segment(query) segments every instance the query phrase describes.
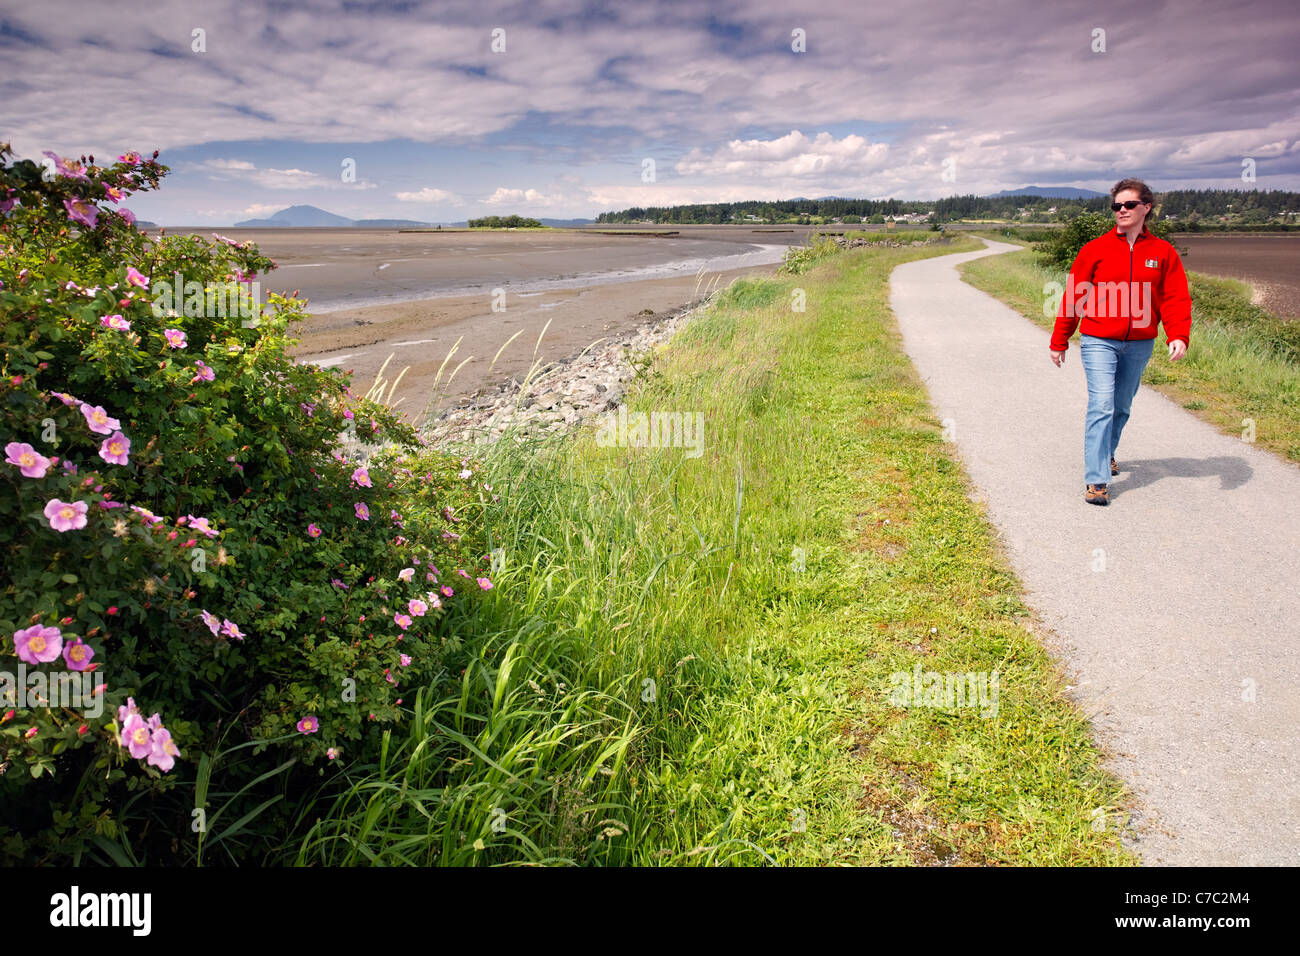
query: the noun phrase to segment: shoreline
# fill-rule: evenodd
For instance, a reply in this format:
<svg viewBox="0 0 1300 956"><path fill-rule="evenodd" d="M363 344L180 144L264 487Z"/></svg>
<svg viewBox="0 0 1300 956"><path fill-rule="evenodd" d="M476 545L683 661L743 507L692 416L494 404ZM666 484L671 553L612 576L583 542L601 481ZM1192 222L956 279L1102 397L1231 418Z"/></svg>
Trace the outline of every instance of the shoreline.
<svg viewBox="0 0 1300 956"><path fill-rule="evenodd" d="M494 300L487 294L424 300L341 311L311 318L292 333L300 340L292 349L293 360L352 371L354 390L364 394L374 386L382 369L386 398L392 382L397 384L391 401L399 415L420 429L447 411L485 394L495 395L504 383L523 380L536 363L546 366L578 356L585 349L599 350L695 305L710 292L740 277L772 274L777 264L749 266L706 275L682 276L508 295L494 310Z"/></svg>
<svg viewBox="0 0 1300 956"><path fill-rule="evenodd" d="M669 341L699 309L706 307L719 293L715 291L683 306L668 316L654 318L633 331L616 336L599 348L586 347L580 353L559 359L539 369L535 376L521 380L512 377L494 388L443 410L436 418L422 426L419 433L436 448L467 441L474 444L490 443L510 432L524 436L548 433L577 426L592 416L618 409L630 384L638 377L641 358Z"/></svg>

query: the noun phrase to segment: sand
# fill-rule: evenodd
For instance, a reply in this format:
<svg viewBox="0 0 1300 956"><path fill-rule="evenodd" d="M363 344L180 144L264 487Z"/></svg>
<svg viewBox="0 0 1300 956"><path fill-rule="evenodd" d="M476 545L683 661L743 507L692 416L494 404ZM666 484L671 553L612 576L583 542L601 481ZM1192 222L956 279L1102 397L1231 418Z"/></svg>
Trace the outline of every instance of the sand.
<svg viewBox="0 0 1300 956"><path fill-rule="evenodd" d="M812 226L729 225L591 226L574 229L530 231L356 229L352 228L169 228L168 233L220 234L239 241L250 240L279 267L259 277L263 302L271 292L300 293L311 316L293 331L302 341L291 351L296 360L352 371L354 392L365 393L391 354L384 378L391 384L404 372L391 399L397 410L413 424L481 391L527 374L536 357L544 363L573 356L606 337L628 332L698 302L708 291L742 276L774 273L788 247L805 243ZM439 371L458 340L460 344L438 379ZM860 227L822 227L838 231Z"/></svg>
<svg viewBox="0 0 1300 956"><path fill-rule="evenodd" d="M484 294L438 298L334 312L314 317L296 332L303 341L292 351L296 359L353 371L354 392L368 390L387 357L393 356L383 377L392 382L406 369L394 396L397 410L411 423L493 385L526 375L536 357L545 363L574 355L605 337L631 331L701 299L708 289L720 287L741 276L771 274L777 266L766 265L715 273L701 280L694 276L648 280L521 294L506 293L504 311L492 311L492 297ZM440 368L459 339L460 346L446 365L441 382L434 385Z"/></svg>

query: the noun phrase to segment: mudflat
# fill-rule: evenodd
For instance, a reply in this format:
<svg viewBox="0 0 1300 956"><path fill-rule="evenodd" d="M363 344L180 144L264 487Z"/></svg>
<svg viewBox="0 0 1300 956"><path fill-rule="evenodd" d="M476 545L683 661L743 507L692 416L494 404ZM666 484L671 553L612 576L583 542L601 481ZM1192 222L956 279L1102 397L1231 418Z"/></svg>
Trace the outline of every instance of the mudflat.
<svg viewBox="0 0 1300 956"><path fill-rule="evenodd" d="M789 245L804 243L809 227L649 226L618 225L564 230L515 231L324 228L232 228L215 230L230 239L254 242L278 267L259 277L263 299L272 292L299 292L311 314L293 333L302 340L292 351L296 360L353 371L353 391L364 392L390 357L384 376L391 383L404 372L393 397L398 411L412 423L512 377L522 380L537 359L544 363L575 355L591 344L630 331L687 306L737 277L774 272ZM211 234L214 229L173 228L168 233Z"/></svg>
<svg viewBox="0 0 1300 956"><path fill-rule="evenodd" d="M804 242L806 228L763 234L744 227L614 227L538 231L357 229L349 228L223 229L220 234L239 241L251 241L279 267L259 277L263 294L299 290L310 300L313 314L442 296L486 295L494 288L529 291L663 277L780 261L787 245ZM168 231L204 234L201 228Z"/></svg>
<svg viewBox="0 0 1300 956"><path fill-rule="evenodd" d="M802 245L818 227L762 224L696 225L595 224L567 230L402 230L387 228L227 228L214 231L237 241L251 241L278 266L259 277L263 301L271 292L300 293L310 316L292 333L302 341L292 350L295 360L352 371L354 392L365 393L386 361L384 377L390 384L402 376L392 397L397 411L414 424L509 378L522 379L533 365L574 356L595 343L620 336L696 303L710 291L741 277L775 272L790 245ZM213 228L172 228L167 232L211 235ZM840 232L869 226L825 226L820 230Z"/></svg>
<svg viewBox="0 0 1300 956"><path fill-rule="evenodd" d="M1291 233L1268 235L1236 235L1208 236L1196 234L1178 234L1175 241L1178 247L1188 249L1183 261L1186 269L1217 276L1241 279L1250 284L1254 291L1253 302L1274 315L1293 320L1300 319L1300 235Z"/></svg>
<svg viewBox="0 0 1300 956"><path fill-rule="evenodd" d="M314 317L296 333L303 339L293 351L296 359L353 371L354 391L365 392L391 354L384 376L391 383L405 370L395 393L396 410L415 425L444 408L510 378L522 380L536 360L547 363L575 355L592 344L628 332L665 317L705 296L705 292L747 275L771 274L775 264L716 272L703 277L687 276L595 285L579 288L505 294L503 310L493 311L493 299L486 294L436 298L340 311Z"/></svg>

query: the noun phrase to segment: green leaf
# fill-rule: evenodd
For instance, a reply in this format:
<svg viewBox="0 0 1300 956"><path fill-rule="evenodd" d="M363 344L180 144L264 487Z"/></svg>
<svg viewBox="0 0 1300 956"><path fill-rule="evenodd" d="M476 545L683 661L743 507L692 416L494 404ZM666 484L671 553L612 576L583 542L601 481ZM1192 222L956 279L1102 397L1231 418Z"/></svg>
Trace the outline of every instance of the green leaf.
<svg viewBox="0 0 1300 956"><path fill-rule="evenodd" d="M68 573L62 575L61 579L64 583L75 584L78 582L78 576Z"/></svg>

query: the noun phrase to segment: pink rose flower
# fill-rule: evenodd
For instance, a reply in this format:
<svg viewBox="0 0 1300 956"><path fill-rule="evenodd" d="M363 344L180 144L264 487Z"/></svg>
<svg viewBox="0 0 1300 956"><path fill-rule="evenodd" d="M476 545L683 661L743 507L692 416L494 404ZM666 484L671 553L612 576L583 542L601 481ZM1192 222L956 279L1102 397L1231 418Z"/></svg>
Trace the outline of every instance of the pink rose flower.
<svg viewBox="0 0 1300 956"><path fill-rule="evenodd" d="M352 480L362 487L373 487L367 469L363 467L358 467L352 474Z"/></svg>
<svg viewBox="0 0 1300 956"><path fill-rule="evenodd" d="M219 533L209 525L209 519L187 515L187 518L190 530L199 532L210 538L216 537Z"/></svg>
<svg viewBox="0 0 1300 956"><path fill-rule="evenodd" d="M201 360L196 360L195 365L199 370L196 374L194 380L200 380L209 382L214 381L215 377L214 370Z"/></svg>
<svg viewBox="0 0 1300 956"><path fill-rule="evenodd" d="M101 325L119 331L130 331L131 326L129 321L119 314L101 316Z"/></svg>
<svg viewBox="0 0 1300 956"><path fill-rule="evenodd" d="M177 329L165 329L163 333L167 341L167 344L172 348L182 348L187 345L187 341L185 332Z"/></svg>
<svg viewBox="0 0 1300 956"><path fill-rule="evenodd" d="M427 604L423 601L417 598L412 598L408 603L408 609L411 615L415 617L424 616L427 611Z"/></svg>
<svg viewBox="0 0 1300 956"><path fill-rule="evenodd" d="M74 671L85 671L89 666L94 654L93 649L82 641L81 637L75 637L71 642L66 644L63 651L63 656L68 668Z"/></svg>
<svg viewBox="0 0 1300 956"><path fill-rule="evenodd" d="M216 616L205 610L201 610L201 615L203 622L210 630L214 636L219 636L220 622Z"/></svg>
<svg viewBox="0 0 1300 956"><path fill-rule="evenodd" d="M14 632L15 652L20 659L32 665L51 662L60 656L63 646L62 634L58 628L38 625L33 626Z"/></svg>
<svg viewBox="0 0 1300 956"><path fill-rule="evenodd" d="M173 741L169 732L166 728L159 726L153 730L150 746L150 750L146 763L157 767L163 772L168 772L173 768L175 759L181 753Z"/></svg>
<svg viewBox="0 0 1300 956"><path fill-rule="evenodd" d="M40 478L44 477L51 463L49 459L41 455L28 443L9 442L5 447L7 463L17 466L24 477L35 478Z"/></svg>
<svg viewBox="0 0 1300 956"><path fill-rule="evenodd" d="M355 506L356 517L361 520L369 520L370 514L367 504L363 502L357 502Z"/></svg>
<svg viewBox="0 0 1300 956"><path fill-rule="evenodd" d="M91 431L100 434L109 435L120 428L120 421L109 416L102 406L92 407L83 402L80 407Z"/></svg>
<svg viewBox="0 0 1300 956"><path fill-rule="evenodd" d="M301 719L297 725L297 729L300 733L307 734L312 734L318 732L319 728L319 719L312 714Z"/></svg>
<svg viewBox="0 0 1300 956"><path fill-rule="evenodd" d="M394 617L395 623L404 630L408 629L413 621L410 616L397 612Z"/></svg>
<svg viewBox="0 0 1300 956"><path fill-rule="evenodd" d="M110 437L104 440L99 451L100 457L106 462L119 465L125 465L129 463L128 456L130 449L130 441L120 430L114 432Z"/></svg>
<svg viewBox="0 0 1300 956"><path fill-rule="evenodd" d="M77 197L62 201L70 220L81 223L90 228L94 228L97 222L98 208L92 203Z"/></svg>
<svg viewBox="0 0 1300 956"><path fill-rule="evenodd" d="M222 622L221 633L229 637L237 639L242 641L246 636L236 624L227 619Z"/></svg>
<svg viewBox="0 0 1300 956"><path fill-rule="evenodd" d="M323 533L319 526L314 523L308 524L307 532L311 538L317 538Z"/></svg>
<svg viewBox="0 0 1300 956"><path fill-rule="evenodd" d="M150 280L132 266L128 266L126 278L127 283L141 288L148 288Z"/></svg>
<svg viewBox="0 0 1300 956"><path fill-rule="evenodd" d="M53 529L62 532L84 528L87 523L87 504L81 501L73 502L64 502L56 498L48 502L44 509L44 513Z"/></svg>
<svg viewBox="0 0 1300 956"><path fill-rule="evenodd" d="M476 579L479 586L484 590L489 590L493 588L492 582L488 578L480 577Z"/></svg>
<svg viewBox="0 0 1300 956"><path fill-rule="evenodd" d="M128 749L131 756L137 759L147 756L152 749L151 734L150 728L138 713L128 715L124 723L119 742Z"/></svg>
<svg viewBox="0 0 1300 956"><path fill-rule="evenodd" d="M412 581L414 573L414 568L405 568L398 574L399 580L407 582Z"/></svg>

